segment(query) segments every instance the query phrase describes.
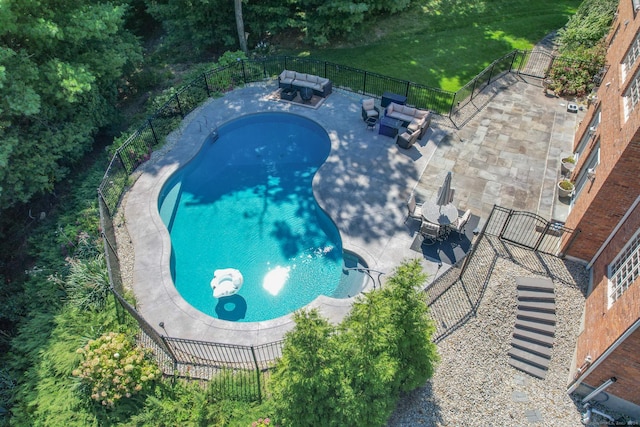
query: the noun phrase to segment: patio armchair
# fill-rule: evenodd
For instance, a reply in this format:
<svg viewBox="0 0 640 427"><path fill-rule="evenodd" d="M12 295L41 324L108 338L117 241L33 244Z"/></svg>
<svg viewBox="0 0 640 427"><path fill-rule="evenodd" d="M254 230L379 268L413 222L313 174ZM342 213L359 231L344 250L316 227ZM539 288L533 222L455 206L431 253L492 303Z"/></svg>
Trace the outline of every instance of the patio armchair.
<svg viewBox="0 0 640 427"><path fill-rule="evenodd" d="M423 244L434 244L440 237L440 227L438 224L434 224L425 220L423 220L421 224L420 230L420 234L424 237Z"/></svg>
<svg viewBox="0 0 640 427"><path fill-rule="evenodd" d="M466 210L463 215L458 217L456 221L452 224L450 225L450 229L457 232L461 241L462 237L465 233L465 227L469 220L471 215L471 211L470 210Z"/></svg>
<svg viewBox="0 0 640 427"><path fill-rule="evenodd" d="M416 130L412 132L408 130L398 135L396 139L396 144L400 147L405 149L409 149L414 145L418 138L420 134L420 130Z"/></svg>
<svg viewBox="0 0 640 427"><path fill-rule="evenodd" d="M412 192L407 201L408 215L405 220L405 224L409 218L416 219L422 221L422 217L421 212L422 204L417 204L415 196Z"/></svg>
<svg viewBox="0 0 640 427"><path fill-rule="evenodd" d="M369 98L362 100L361 110L362 118L365 122L366 120L371 117L379 118L379 109L375 106L375 102L373 98Z"/></svg>

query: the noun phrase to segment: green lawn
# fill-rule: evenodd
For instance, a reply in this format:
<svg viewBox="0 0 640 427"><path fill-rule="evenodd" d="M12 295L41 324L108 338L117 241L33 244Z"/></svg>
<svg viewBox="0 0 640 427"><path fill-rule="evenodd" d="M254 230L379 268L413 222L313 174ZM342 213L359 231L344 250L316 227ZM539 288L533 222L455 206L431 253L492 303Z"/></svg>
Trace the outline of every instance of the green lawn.
<svg viewBox="0 0 640 427"><path fill-rule="evenodd" d="M581 0L468 0L424 0L410 9L398 15L380 18L376 21L365 24L362 32L354 36L351 44L338 47L294 52L299 55L310 56L428 85L451 91L455 91L468 82L494 60L516 49L530 49L547 34L564 26L569 18L581 4Z"/></svg>

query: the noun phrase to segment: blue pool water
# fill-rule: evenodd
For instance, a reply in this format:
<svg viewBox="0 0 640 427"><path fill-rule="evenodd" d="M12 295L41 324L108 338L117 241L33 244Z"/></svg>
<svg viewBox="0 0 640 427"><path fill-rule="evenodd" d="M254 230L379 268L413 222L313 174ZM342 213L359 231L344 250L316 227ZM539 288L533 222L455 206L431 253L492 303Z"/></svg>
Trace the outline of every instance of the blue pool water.
<svg viewBox="0 0 640 427"><path fill-rule="evenodd" d="M343 266L360 265L356 256L343 253L339 231L317 203L312 193L312 178L330 153L330 141L325 130L309 119L287 113L263 113L243 117L220 126L217 138L206 141L198 155L169 179L163 188L159 201L160 214L169 231L172 245L171 271L176 288L183 298L195 308L211 316L226 320L248 322L273 319L287 314L306 305L320 295L342 298L359 293L363 283L362 274L343 271ZM233 268L240 270L245 282L237 295L218 299L213 297L210 285L214 269Z"/></svg>

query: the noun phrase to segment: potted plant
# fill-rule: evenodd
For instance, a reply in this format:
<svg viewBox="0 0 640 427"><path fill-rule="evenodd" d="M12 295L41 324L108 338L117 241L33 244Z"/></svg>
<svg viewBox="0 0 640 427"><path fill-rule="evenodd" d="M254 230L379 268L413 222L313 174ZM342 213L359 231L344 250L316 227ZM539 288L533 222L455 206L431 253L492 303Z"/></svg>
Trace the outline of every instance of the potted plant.
<svg viewBox="0 0 640 427"><path fill-rule="evenodd" d="M564 198L570 197L573 195L575 188L574 184L570 181L566 179L562 179L558 184L558 195L559 197Z"/></svg>
<svg viewBox="0 0 640 427"><path fill-rule="evenodd" d="M561 168L562 174L566 175L572 173L575 167L575 162L576 164L575 158L571 155L569 156L561 159Z"/></svg>

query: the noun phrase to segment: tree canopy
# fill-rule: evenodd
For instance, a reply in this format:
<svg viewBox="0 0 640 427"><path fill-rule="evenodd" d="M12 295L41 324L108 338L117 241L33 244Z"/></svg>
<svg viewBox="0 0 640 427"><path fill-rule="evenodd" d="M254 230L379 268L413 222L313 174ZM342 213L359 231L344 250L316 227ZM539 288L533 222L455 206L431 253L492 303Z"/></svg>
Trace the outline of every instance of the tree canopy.
<svg viewBox="0 0 640 427"><path fill-rule="evenodd" d="M339 326L333 326L315 310L298 312L294 316L297 327L286 336L282 356L272 378L274 404L285 425L324 425L329 426L384 425L395 407L400 394L422 386L432 376L438 359L437 350L431 339L435 330L421 288L427 277L423 272L419 260L412 260L399 266L383 288L363 295L354 305L351 312Z"/></svg>
<svg viewBox="0 0 640 427"><path fill-rule="evenodd" d="M14 0L2 0L0 7L0 205L6 208L53 188L54 184L66 175L77 160L92 146L94 133L113 119L118 83L126 67L141 59L141 45L131 33L124 29L126 4L101 1L82 0L73 2Z"/></svg>

